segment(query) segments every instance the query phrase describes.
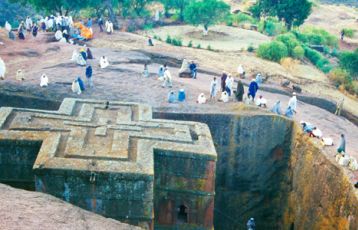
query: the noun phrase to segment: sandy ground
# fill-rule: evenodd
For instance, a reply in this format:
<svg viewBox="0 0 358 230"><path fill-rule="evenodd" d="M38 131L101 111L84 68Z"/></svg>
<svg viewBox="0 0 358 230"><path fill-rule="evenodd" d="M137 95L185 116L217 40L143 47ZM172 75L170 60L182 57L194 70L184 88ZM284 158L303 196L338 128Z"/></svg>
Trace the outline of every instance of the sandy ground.
<svg viewBox="0 0 358 230"><path fill-rule="evenodd" d="M75 97L114 100L121 100L147 103L157 108L164 108L172 111L193 112L219 112L232 111L238 103L234 101L230 103L211 102L205 105L196 105L197 95L202 92L208 95L211 81L213 75L199 73L197 80L177 78L178 67L169 66L173 76L173 89L161 87L162 82L158 80L156 75L159 65L164 63L167 59L158 60L152 59L148 69L151 73L151 78L144 78L142 74L144 62L148 62L151 58L144 52L159 52L163 54L175 54L174 57L185 58L189 48L180 48L158 44L154 47L146 47L144 39L137 35L116 32L111 36L101 34L90 44L97 47L108 46L112 48L91 48L96 59L90 61L94 69L94 78L95 88L87 90L80 96L73 94L70 89L70 84L78 75L84 78L85 68L78 66L71 61L72 52L76 47L71 45L55 43L42 43L45 35L41 34L37 39L28 39L24 42L8 42L0 48L0 55L5 61L9 70L6 80L0 82L0 88L4 90L39 96L51 99L59 99L70 96ZM296 121L307 121L319 127L325 135L333 138L338 145L340 133L345 133L347 137L347 152L358 159L358 127L345 119L334 115L322 109L303 103L298 104L298 114L294 117ZM217 70L218 66L207 67L207 62L224 63L235 63L235 61L225 55L222 60L218 60L218 53L201 50L196 50L195 55L202 57L199 61L200 69ZM183 87L187 93L187 101L183 103L170 104L166 103L167 95L171 90L177 92ZM268 107L270 108L276 100L280 100L285 110L289 97L265 92L258 92L268 99ZM98 60L101 55L107 55L111 64L110 67L103 70L98 67ZM14 76L17 68L23 68L26 72L24 83L16 81ZM50 86L46 88L39 88L40 77L42 73L46 73L50 80ZM265 61L260 62L256 57L240 55L236 60L251 59L256 66L265 65ZM335 147L325 148L326 152L330 159L334 160ZM358 173L347 173L354 181L358 180ZM272 65L281 68L278 64L267 62L267 66ZM34 55L35 50L39 55Z"/></svg>
<svg viewBox="0 0 358 230"><path fill-rule="evenodd" d="M155 35L160 37L164 41L169 34L171 37L182 38L184 44L186 47L191 40L195 48L199 43L202 48L206 48L210 45L211 48L216 50L231 51L235 51L246 50L250 46L257 47L261 44L267 42L271 40L270 38L260 33L255 31L236 28L221 25L209 27L209 32L207 36L202 36L203 30L201 26L195 27L187 25L181 26L170 26L160 27L148 32L148 34L153 36Z"/></svg>

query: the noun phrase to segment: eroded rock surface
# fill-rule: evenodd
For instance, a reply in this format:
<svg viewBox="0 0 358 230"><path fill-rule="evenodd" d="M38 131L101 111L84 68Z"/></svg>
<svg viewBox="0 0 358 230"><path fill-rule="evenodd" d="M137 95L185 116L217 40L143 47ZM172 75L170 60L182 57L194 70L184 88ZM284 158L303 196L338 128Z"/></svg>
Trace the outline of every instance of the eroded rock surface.
<svg viewBox="0 0 358 230"><path fill-rule="evenodd" d="M15 229L36 229L40 230L45 229L73 229L80 230L85 229L102 230L119 230L139 230L141 228L118 222L112 219L106 218L81 209L51 196L46 194L16 189L2 184L0 184L0 214L1 218L0 225L0 229L6 229L10 230Z"/></svg>

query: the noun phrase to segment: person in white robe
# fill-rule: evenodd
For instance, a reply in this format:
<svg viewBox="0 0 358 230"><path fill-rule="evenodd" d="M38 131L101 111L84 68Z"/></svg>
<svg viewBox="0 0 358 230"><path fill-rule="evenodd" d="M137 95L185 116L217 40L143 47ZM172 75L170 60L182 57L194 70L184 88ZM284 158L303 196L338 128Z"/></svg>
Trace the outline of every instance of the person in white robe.
<svg viewBox="0 0 358 230"><path fill-rule="evenodd" d="M40 87L47 87L49 82L49 80L46 74L42 74L40 81Z"/></svg>
<svg viewBox="0 0 358 230"><path fill-rule="evenodd" d="M5 27L6 31L9 32L13 29L12 28L11 24L7 21L6 20Z"/></svg>
<svg viewBox="0 0 358 230"><path fill-rule="evenodd" d="M216 78L215 76L211 82L210 89L210 99L215 99L217 94L218 88L218 82Z"/></svg>
<svg viewBox="0 0 358 230"><path fill-rule="evenodd" d="M32 19L29 17L27 17L25 21L25 26L27 31L31 31L33 24Z"/></svg>
<svg viewBox="0 0 358 230"><path fill-rule="evenodd" d="M105 24L106 30L106 31L108 34L112 34L114 30L113 29L113 23L109 20L107 20Z"/></svg>
<svg viewBox="0 0 358 230"><path fill-rule="evenodd" d="M63 38L63 32L62 34L61 30L57 30L55 34L55 38L58 42L59 41Z"/></svg>
<svg viewBox="0 0 358 230"><path fill-rule="evenodd" d="M169 70L165 65L164 76L164 81L162 85L163 88L166 87L172 88L172 77L170 72Z"/></svg>
<svg viewBox="0 0 358 230"><path fill-rule="evenodd" d="M225 91L223 92L222 92L220 100L221 101L225 103L229 102L229 96L227 92Z"/></svg>
<svg viewBox="0 0 358 230"><path fill-rule="evenodd" d="M109 66L109 63L107 57L103 56L100 58L100 68L104 69L105 68Z"/></svg>
<svg viewBox="0 0 358 230"><path fill-rule="evenodd" d="M6 70L6 66L4 61L0 58L0 79L3 80L5 79Z"/></svg>
<svg viewBox="0 0 358 230"><path fill-rule="evenodd" d="M71 90L72 88L72 92L77 94L80 95L82 91L81 90L78 80L74 80L72 83Z"/></svg>
<svg viewBox="0 0 358 230"><path fill-rule="evenodd" d="M199 104L205 104L207 100L204 94L205 93L201 93L198 97L197 102Z"/></svg>
<svg viewBox="0 0 358 230"><path fill-rule="evenodd" d="M261 95L260 94L259 98L256 99L256 104L257 106L267 108L267 99L266 99Z"/></svg>
<svg viewBox="0 0 358 230"><path fill-rule="evenodd" d="M297 100L296 93L294 92L292 97L290 99L288 103L288 107L289 107L295 112L297 112Z"/></svg>
<svg viewBox="0 0 358 230"><path fill-rule="evenodd" d="M240 77L243 78L245 77L245 71L242 65L239 65L237 71Z"/></svg>
<svg viewBox="0 0 358 230"><path fill-rule="evenodd" d="M23 71L21 70L23 69L19 69L18 71L17 69L16 76L16 80L20 81L24 81L25 80Z"/></svg>

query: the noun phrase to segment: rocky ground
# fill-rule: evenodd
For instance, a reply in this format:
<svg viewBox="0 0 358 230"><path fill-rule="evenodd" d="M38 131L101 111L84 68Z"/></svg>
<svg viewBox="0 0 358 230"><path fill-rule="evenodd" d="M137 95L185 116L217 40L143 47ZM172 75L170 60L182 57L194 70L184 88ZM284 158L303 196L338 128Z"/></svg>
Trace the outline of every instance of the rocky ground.
<svg viewBox="0 0 358 230"><path fill-rule="evenodd" d="M141 228L125 224L115 220L106 218L84 210L70 204L47 194L16 189L6 185L0 184L0 214L1 218L0 225L0 229L15 230L19 229L26 230L31 230L35 229L42 230L54 229L99 230L121 229L122 230L136 230Z"/></svg>
<svg viewBox="0 0 358 230"><path fill-rule="evenodd" d="M216 52L171 46L157 41L154 47L148 47L144 38L139 35L120 32L116 32L112 35L108 35L96 33L95 39L89 43L96 59L90 61L94 69L94 76L95 88L87 90L80 96L73 94L70 89L71 82L79 75L84 79L85 68L78 66L70 60L74 49L79 48L73 45L45 42L50 34L42 34L36 39L30 37L23 42L12 42L3 37L5 45L0 47L0 56L6 61L8 72L6 80L0 82L0 88L2 92L29 95L60 101L65 97L73 97L131 101L148 103L158 109L186 112L210 112L217 113L234 111L238 103L234 102L226 104L218 102L211 102L205 105L196 105L197 95L202 92L208 95L211 79L223 70L235 72L237 66L241 63L245 66L249 76L261 72L269 78L267 86L274 87L279 87L281 79L287 78L304 83L304 94L309 95L308 91L320 91L321 96L330 86L324 77L311 78L305 74L310 71L312 76L321 73L309 65L302 65L307 71L291 70L292 74L281 65L259 59L252 54L232 52ZM332 137L337 145L340 133L345 133L347 137L347 152L358 159L358 127L344 118L336 116L320 108L300 102L295 120L299 121L303 120L314 124L322 130L325 136ZM200 71L197 80L178 78L178 67L183 58L195 59L198 63ZM158 80L156 75L159 65L168 63L173 76L174 89L161 88L162 82ZM186 103L167 104L166 99L170 90L177 92L181 87L185 89L188 97ZM269 101L268 107L271 107L276 100L281 100L284 110L290 97L283 95L260 91ZM100 55L107 55L111 65L102 71L98 65ZM39 88L40 77L43 72L49 76L50 84L48 88ZM345 105L353 113L358 115L358 102L351 98ZM25 81L20 82L15 79L15 74L18 68L23 68L25 72ZM143 78L142 73L144 63L149 63L150 78ZM336 147L326 148L326 152L333 161ZM353 181L358 179L358 173L348 173Z"/></svg>

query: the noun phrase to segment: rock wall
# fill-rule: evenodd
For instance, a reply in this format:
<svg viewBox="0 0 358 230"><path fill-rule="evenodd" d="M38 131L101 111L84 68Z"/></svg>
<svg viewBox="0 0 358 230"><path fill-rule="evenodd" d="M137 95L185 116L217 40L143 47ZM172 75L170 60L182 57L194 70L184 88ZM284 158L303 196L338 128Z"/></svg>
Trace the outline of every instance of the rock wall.
<svg viewBox="0 0 358 230"><path fill-rule="evenodd" d="M353 186L350 182L340 166L328 159L321 151L321 149L313 144L307 136L302 134L299 127L295 126L293 133L293 141L290 164L291 187L288 196L288 205L285 212L284 225L293 227L298 230L313 229L349 229L354 230L358 229L358 201Z"/></svg>
<svg viewBox="0 0 358 230"><path fill-rule="evenodd" d="M245 229L246 220L251 217L256 218L257 229L296 229L300 230L313 229L358 229L358 207L357 196L352 185L346 176L342 168L329 160L319 147L315 146L306 135L302 135L300 128L284 118L270 115L251 115L241 111L239 115L207 114L192 114L156 113L155 117L183 120L190 120L205 123L210 127L218 154L216 184L215 205L215 229Z"/></svg>
<svg viewBox="0 0 358 230"><path fill-rule="evenodd" d="M16 187L34 191L34 174L32 168L42 143L39 141L32 141L20 140L16 141L0 140L0 183L4 183Z"/></svg>
<svg viewBox="0 0 358 230"><path fill-rule="evenodd" d="M287 193L290 181L287 173L289 164L291 139L291 123L284 118L268 115L244 115L246 114L234 115L182 114L158 113L157 116L161 118L196 121L206 123L210 128L218 154L215 199L215 215L214 220L216 229L245 229L247 220L251 217L256 218L257 229L280 229L283 224L284 207L287 207Z"/></svg>

